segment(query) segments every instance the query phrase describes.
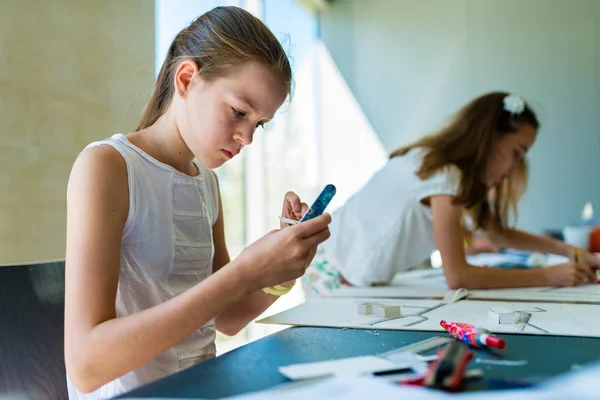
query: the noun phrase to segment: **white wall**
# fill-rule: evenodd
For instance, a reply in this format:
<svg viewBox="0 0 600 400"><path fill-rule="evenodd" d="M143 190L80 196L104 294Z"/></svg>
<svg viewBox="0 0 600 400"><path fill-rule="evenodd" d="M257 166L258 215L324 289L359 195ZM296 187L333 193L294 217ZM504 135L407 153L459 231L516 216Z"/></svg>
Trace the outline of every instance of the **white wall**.
<svg viewBox="0 0 600 400"><path fill-rule="evenodd" d="M528 192L520 206L519 226L536 231L551 227L559 227L576 221L585 201L592 200L600 212L600 1L592 0L452 0L336 0L321 17L322 38L384 146L390 150L419 136L438 125L447 116L471 98L490 90L512 90L526 97L538 112L542 125L538 140L531 153L531 181Z"/></svg>
<svg viewBox="0 0 600 400"><path fill-rule="evenodd" d="M153 3L145 1L81 2L66 0L49 1L0 1L0 264L23 263L64 258L66 235L66 198L67 184L73 163L83 148L91 142L134 129L153 86L154 10Z"/></svg>

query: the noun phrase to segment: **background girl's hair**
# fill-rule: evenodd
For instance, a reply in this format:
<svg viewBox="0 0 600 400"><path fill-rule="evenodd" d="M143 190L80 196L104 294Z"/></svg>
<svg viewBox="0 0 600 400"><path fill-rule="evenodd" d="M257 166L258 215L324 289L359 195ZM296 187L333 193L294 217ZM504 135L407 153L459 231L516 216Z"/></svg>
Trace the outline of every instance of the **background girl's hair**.
<svg viewBox="0 0 600 400"><path fill-rule="evenodd" d="M153 94L136 129L140 130L151 126L166 112L174 94L174 77L178 64L184 60L193 60L198 66L200 76L208 81L224 76L231 67L252 61L261 63L273 73L281 78L286 86L287 94L291 92L292 73L289 60L281 44L264 23L250 13L238 7L217 7L199 17L177 35L169 48L165 60L159 73Z"/></svg>
<svg viewBox="0 0 600 400"><path fill-rule="evenodd" d="M518 213L518 201L525 193L528 181L528 168L527 161L524 157L517 167L514 173L506 178L488 192L488 201L490 209L493 210L494 215L500 216L493 222L503 224L500 226L506 226L511 222L517 223ZM468 211L472 219L476 214L478 206ZM510 217L514 218L510 222Z"/></svg>
<svg viewBox="0 0 600 400"><path fill-rule="evenodd" d="M413 148L420 147L425 148L425 153L421 167L416 174L422 179L427 179L441 169L451 165L458 167L462 174L459 190L455 202L470 212L478 229L488 227L490 223L508 226L509 211L518 199L514 190L500 187L506 185L512 185L517 182L501 182L491 192L494 199L490 199L490 191L480 176L486 168L488 160L498 139L504 135L517 132L522 125L530 125L538 130L539 122L533 110L526 104L524 110L518 114L512 114L504 109L504 99L510 93L502 92L491 92L474 99L457 112L447 125L438 131L411 144L400 148L391 153L390 158L403 155ZM525 162L521 167L520 178L511 178L512 180L521 179L519 193L523 192L526 184L527 168Z"/></svg>

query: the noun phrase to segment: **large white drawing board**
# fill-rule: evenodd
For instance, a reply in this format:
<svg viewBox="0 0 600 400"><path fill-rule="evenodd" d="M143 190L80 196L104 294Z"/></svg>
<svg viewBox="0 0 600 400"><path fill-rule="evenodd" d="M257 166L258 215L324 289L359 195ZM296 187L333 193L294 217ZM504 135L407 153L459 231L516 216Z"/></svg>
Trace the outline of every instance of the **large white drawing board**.
<svg viewBox="0 0 600 400"><path fill-rule="evenodd" d="M396 298L441 299L448 293L449 289L442 269L424 269L397 274L389 285L370 287L342 287L330 293L329 297L373 297Z"/></svg>
<svg viewBox="0 0 600 400"><path fill-rule="evenodd" d="M445 331L438 323L442 320L469 323L488 329L495 333L514 333L540 335L559 335L600 337L600 305L544 303L481 301L464 300L448 304L433 300L362 298L323 298L308 301L298 306L258 321L260 323L286 325L348 328L376 330L402 330ZM368 302L401 306L402 317L396 318L388 318L371 315L362 315L357 312L357 303ZM489 307L503 307L520 313L521 322L514 324L497 324L488 318Z"/></svg>
<svg viewBox="0 0 600 400"><path fill-rule="evenodd" d="M447 285L442 268L412 271L398 274L389 285L372 287L343 287L329 294L330 297L339 298L353 298L360 297L410 299L442 299L450 290ZM574 287L549 287L527 288L484 290L471 290L468 300L498 300L569 303L600 304L600 284L588 284Z"/></svg>
<svg viewBox="0 0 600 400"><path fill-rule="evenodd" d="M469 298L473 300L503 300L520 301L543 302L571 303L590 304L600 305L600 284L587 284L573 287L547 287L533 288L511 289L483 290L473 291ZM598 306L598 315L600 319L600 306Z"/></svg>

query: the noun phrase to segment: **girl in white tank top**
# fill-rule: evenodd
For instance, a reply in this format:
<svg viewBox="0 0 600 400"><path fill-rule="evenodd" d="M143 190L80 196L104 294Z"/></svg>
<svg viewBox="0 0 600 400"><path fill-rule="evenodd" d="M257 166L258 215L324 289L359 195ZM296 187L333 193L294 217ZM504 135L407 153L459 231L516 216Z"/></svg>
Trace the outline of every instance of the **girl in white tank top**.
<svg viewBox="0 0 600 400"><path fill-rule="evenodd" d="M118 134L88 145L74 164L68 186L65 318L65 356L69 399L107 399L215 356L215 330L232 336L292 288L296 278L302 275L316 253L317 246L328 238L330 218L328 214L294 226L283 225L251 245L235 260L230 260L225 243L222 209L216 175L211 171L236 155L251 142L257 128L270 121L291 90L291 69L286 54L273 34L250 13L235 7L219 7L201 16L174 38L157 81L155 91L135 132L126 135ZM292 191L284 197L282 217L297 220L308 207Z"/></svg>

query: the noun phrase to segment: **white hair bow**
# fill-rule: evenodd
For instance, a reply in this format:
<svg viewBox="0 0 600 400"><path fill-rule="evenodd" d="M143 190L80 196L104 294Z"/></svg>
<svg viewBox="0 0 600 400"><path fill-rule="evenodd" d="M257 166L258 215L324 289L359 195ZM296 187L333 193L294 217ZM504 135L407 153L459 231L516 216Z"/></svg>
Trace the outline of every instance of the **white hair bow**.
<svg viewBox="0 0 600 400"><path fill-rule="evenodd" d="M514 94L510 94L505 97L503 101L504 105L504 109L512 114L516 114L517 115L523 112L525 108L525 101L519 96Z"/></svg>

